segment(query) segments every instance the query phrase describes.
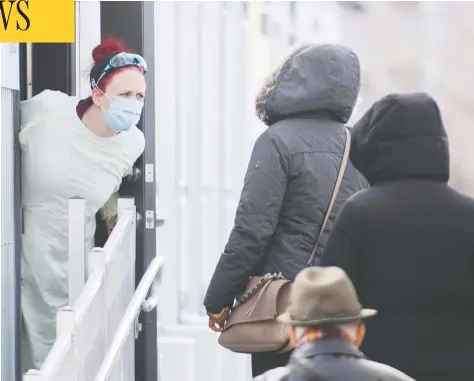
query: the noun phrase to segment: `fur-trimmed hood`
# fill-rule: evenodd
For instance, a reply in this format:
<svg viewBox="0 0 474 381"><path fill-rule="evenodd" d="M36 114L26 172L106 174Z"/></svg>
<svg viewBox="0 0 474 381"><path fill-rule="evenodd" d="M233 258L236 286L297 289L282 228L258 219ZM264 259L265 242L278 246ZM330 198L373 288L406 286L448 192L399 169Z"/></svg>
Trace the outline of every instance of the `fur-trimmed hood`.
<svg viewBox="0 0 474 381"><path fill-rule="evenodd" d="M256 99L256 114L265 124L270 125L285 118L303 115L321 116L345 123L349 120L357 99L360 87L360 66L358 56L351 50L343 46L331 44L322 45L306 45L293 52L272 74L265 82Z"/></svg>

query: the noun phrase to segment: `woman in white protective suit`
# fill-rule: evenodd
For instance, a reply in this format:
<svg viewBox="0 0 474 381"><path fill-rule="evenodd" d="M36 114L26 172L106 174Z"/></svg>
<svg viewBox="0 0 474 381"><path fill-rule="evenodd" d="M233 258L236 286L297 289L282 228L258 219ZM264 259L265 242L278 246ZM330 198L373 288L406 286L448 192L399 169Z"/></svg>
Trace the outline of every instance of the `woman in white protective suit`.
<svg viewBox="0 0 474 381"><path fill-rule="evenodd" d="M143 58L126 50L119 41L108 39L94 49L92 55L95 62L90 74L92 96L84 100L56 91L46 90L21 104L21 130L19 136L22 153L22 201L24 224L24 232L22 236L22 268L21 301L23 321L23 369L39 369L44 361L55 340L56 311L68 304L68 199L78 195L86 200L86 249L93 249L96 224L95 215L100 210L110 232L116 222L118 191L123 177L129 173L138 157L144 152L144 134L136 127L141 115L146 89L145 75L146 64Z"/></svg>

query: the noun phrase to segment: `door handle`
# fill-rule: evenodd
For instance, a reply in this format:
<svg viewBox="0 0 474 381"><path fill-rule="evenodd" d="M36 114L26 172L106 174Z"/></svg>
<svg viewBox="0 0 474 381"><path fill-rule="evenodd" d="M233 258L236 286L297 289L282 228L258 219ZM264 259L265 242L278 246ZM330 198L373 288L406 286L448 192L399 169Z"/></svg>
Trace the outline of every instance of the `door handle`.
<svg viewBox="0 0 474 381"><path fill-rule="evenodd" d="M166 220L166 218L165 214L161 210L157 210L156 213L156 228L161 227L165 224Z"/></svg>
<svg viewBox="0 0 474 381"><path fill-rule="evenodd" d="M131 173L126 176L127 180L131 182L136 182L140 177L142 172L139 168L134 166L132 169Z"/></svg>

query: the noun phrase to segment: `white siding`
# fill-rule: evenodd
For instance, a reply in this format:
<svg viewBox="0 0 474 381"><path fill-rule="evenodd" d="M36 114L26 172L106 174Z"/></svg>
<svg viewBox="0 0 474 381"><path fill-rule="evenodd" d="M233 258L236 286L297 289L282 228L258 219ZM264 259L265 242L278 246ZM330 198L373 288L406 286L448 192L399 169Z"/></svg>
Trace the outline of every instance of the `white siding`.
<svg viewBox="0 0 474 381"><path fill-rule="evenodd" d="M3 353L2 349L2 345L0 345L0 377L4 377L2 375L2 367L3 359L2 355ZM2 337L2 328L4 319L0 309L0 337ZM2 271L3 267L0 259L0 285L3 279L3 273ZM0 119L1 121L2 111L2 96L0 91ZM3 161L2 158L2 148L0 143L0 160L2 160L2 162L0 162L0 167ZM0 47L0 67L2 67L2 50ZM2 214L2 200L0 200L0 217ZM0 291L0 307L3 306L2 301L2 296ZM1 233L0 240L1 240L3 235L3 231L1 229L0 231L0 235ZM1 86L2 79L0 76L0 88ZM0 189L2 180L0 176ZM7 375L10 376L12 375Z"/></svg>
<svg viewBox="0 0 474 381"><path fill-rule="evenodd" d="M217 343L217 335L209 330L203 304L203 299L211 276L231 230L249 157L255 140L264 128L254 115L254 97L264 78L277 63L289 52L292 34L300 42L299 19L315 40L320 32L322 39L338 40L339 36L338 23L324 21L326 16L333 20L338 17L337 8L329 5L306 7L314 18L298 10L291 16L289 3L263 2L156 2L155 7L156 77L157 169L159 184L158 200L159 208L167 215L166 224L158 230L158 252L166 258L166 269L164 273L162 305L160 312L160 353L163 379L177 379L180 363L194 367L194 372L187 373L186 381L217 380L241 381L251 379L249 356L234 354L219 347ZM316 18L322 23L316 32L312 26ZM176 358L180 344L182 348L181 358Z"/></svg>
<svg viewBox="0 0 474 381"><path fill-rule="evenodd" d="M206 287L223 246L232 226L235 209L252 144L256 134L248 131L256 129L249 100L249 79L247 54L249 46L247 22L242 3L180 3L172 4L165 2L156 5L156 54L157 144L160 208L167 214L167 223L159 232L159 248L167 257L166 285L173 291L163 313L163 320L172 323L184 320L189 321L204 316L202 301Z"/></svg>
<svg viewBox="0 0 474 381"><path fill-rule="evenodd" d="M76 82L75 86L76 90L76 95L85 98L90 95L89 73L93 63L91 52L95 46L99 44L101 40L100 1L79 1L74 4L76 4L76 30L75 53Z"/></svg>
<svg viewBox="0 0 474 381"><path fill-rule="evenodd" d="M16 298L16 277L15 264L16 260L15 215L15 191L20 191L14 188L15 180L14 176L15 168L14 156L15 152L15 133L18 121L17 115L19 104L19 83L18 44L0 44L1 85L0 108L1 134L0 138L1 146L0 150L1 172L1 245L0 278L1 282L0 303L1 309L0 318L1 364L0 379L5 380L11 380L15 379L16 353L17 343L15 342L18 324L15 320L15 313L19 302Z"/></svg>

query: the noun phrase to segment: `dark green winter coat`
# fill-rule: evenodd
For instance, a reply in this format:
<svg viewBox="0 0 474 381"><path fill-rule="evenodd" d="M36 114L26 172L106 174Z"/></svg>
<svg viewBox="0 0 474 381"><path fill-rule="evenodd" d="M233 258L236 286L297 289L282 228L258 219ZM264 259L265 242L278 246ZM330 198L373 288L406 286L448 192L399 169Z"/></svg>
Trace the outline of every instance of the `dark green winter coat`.
<svg viewBox="0 0 474 381"><path fill-rule="evenodd" d="M250 275L262 275L268 272L282 272L285 277L293 279L300 270L305 267L319 234L337 176L345 144L345 123L349 120L358 96L360 85L360 67L357 55L347 48L337 45L309 45L298 50L289 57L280 68L273 73L257 97L256 107L258 116L269 128L257 139L252 153L235 219L235 225L215 270L204 301L207 312L219 312L223 307L232 305L235 297L243 289ZM347 198L367 186L366 181L353 166L349 163L328 227L323 234L318 251L319 258L326 242L331 225L341 206Z"/></svg>

